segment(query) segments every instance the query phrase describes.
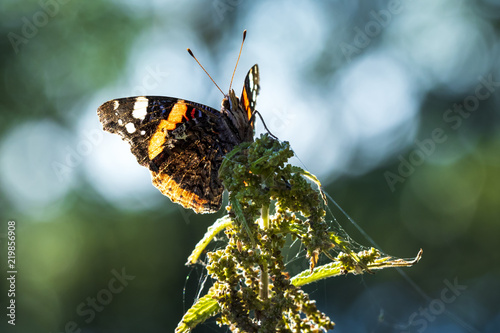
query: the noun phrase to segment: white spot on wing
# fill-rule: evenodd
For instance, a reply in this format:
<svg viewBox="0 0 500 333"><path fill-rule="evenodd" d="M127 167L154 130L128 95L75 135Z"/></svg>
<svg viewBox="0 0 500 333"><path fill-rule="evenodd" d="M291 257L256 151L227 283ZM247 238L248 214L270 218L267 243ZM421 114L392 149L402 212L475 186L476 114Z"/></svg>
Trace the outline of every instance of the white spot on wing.
<svg viewBox="0 0 500 333"><path fill-rule="evenodd" d="M148 100L146 97L140 96L142 97L137 97L133 107L132 116L137 119L144 119L147 113Z"/></svg>
<svg viewBox="0 0 500 333"><path fill-rule="evenodd" d="M141 130L140 134L143 135L145 135L146 132L143 130Z"/></svg>
<svg viewBox="0 0 500 333"><path fill-rule="evenodd" d="M118 119L118 123L121 127L123 124L123 123L122 119Z"/></svg>
<svg viewBox="0 0 500 333"><path fill-rule="evenodd" d="M114 100L114 110L118 109L119 106L119 102L116 100Z"/></svg>
<svg viewBox="0 0 500 333"><path fill-rule="evenodd" d="M129 133L133 133L137 130L136 129L133 123L129 123L125 125L125 127Z"/></svg>

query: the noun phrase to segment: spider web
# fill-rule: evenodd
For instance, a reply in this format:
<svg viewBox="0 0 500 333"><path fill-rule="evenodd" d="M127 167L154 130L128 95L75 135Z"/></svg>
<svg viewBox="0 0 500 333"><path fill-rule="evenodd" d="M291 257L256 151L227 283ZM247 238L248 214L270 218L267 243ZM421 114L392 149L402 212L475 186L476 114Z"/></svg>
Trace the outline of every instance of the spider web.
<svg viewBox="0 0 500 333"><path fill-rule="evenodd" d="M341 225L340 222L354 225L367 241L374 246L383 257L391 257L382 251L369 235L342 209L330 195L322 191L329 200L329 203L324 206L327 213L325 218L325 222L328 226L328 231L333 233L341 239L343 244L348 248L347 252L358 253L371 250L371 246L362 245L351 238ZM184 304L184 313L191 305L189 300L193 300L193 305L201 297L205 294L212 285L212 281L206 271L207 257L204 255L198 259L198 265L193 265L186 279L183 302ZM307 255L307 251L302 243L299 239L292 239L292 235L288 235L285 245L282 250L285 261L286 270L289 275L293 276L310 268L310 260ZM205 252L210 251L214 251L225 248L227 242L227 238L223 232L219 232L217 236L213 239L207 247ZM320 254L317 266L330 263L332 262L332 258L347 250L344 248L335 245L330 251L330 256ZM210 330L221 330L215 323L215 319L211 319L203 324L204 327L210 327ZM373 302L379 313L379 324L382 317L383 320L384 309L374 297ZM392 324L384 323L393 327L404 327L404 324L396 323ZM369 288L363 280L363 285L369 292ZM331 313L333 319L336 313ZM311 182L311 186L314 186L314 182ZM325 286L329 282L324 282ZM359 273L364 272L361 269ZM188 290L191 288L195 290Z"/></svg>

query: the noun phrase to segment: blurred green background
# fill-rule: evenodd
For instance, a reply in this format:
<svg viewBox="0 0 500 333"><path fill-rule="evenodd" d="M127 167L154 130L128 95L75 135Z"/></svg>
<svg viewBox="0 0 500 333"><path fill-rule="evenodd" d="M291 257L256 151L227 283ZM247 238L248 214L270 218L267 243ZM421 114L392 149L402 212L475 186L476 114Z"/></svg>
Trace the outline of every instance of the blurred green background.
<svg viewBox="0 0 500 333"><path fill-rule="evenodd" d="M148 170L139 166L121 138L102 131L95 111L100 104L114 98L148 94L181 97L218 108L223 97L185 50L189 46L222 88L227 90L244 28L249 31L233 86L239 95L245 72L256 62L260 67L262 87L257 106L271 131L281 139L290 141L299 159L293 161L317 175L333 197L389 255L412 258L423 247L424 258L413 268L403 270L408 279L395 270L382 270L375 275L349 276L327 280L305 288L337 325L335 332L498 332L500 328L500 278L498 242L500 235L500 77L499 56L500 0L349 1L271 1L214 0L206 1L114 0L77 1L61 0L20 1L6 0L1 2L0 177L0 288L0 332L172 332L203 283L203 269L183 266L189 253L211 222L222 215L198 216L171 203L151 185ZM7 221L16 221L17 244L16 327L7 324ZM361 244L371 245L343 216L337 215L343 227ZM196 332L227 331L211 321L197 327ZM95 309L89 304L97 298Z"/></svg>

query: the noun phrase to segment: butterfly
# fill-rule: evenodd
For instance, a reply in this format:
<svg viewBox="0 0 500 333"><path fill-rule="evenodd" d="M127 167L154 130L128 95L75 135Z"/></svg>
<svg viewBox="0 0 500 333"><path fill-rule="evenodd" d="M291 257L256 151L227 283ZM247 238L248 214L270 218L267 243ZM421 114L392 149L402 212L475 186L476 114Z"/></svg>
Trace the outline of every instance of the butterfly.
<svg viewBox="0 0 500 333"><path fill-rule="evenodd" d="M114 99L106 102L98 108L97 113L105 131L118 134L128 143L139 164L150 169L153 185L173 201L193 210L197 213L212 213L220 210L224 188L218 174L224 156L240 143L253 141L254 131L254 116L257 96L259 92L259 71L257 63L247 72L240 99L230 87L228 94L223 97L220 111L202 104L178 98L157 96L142 96Z"/></svg>

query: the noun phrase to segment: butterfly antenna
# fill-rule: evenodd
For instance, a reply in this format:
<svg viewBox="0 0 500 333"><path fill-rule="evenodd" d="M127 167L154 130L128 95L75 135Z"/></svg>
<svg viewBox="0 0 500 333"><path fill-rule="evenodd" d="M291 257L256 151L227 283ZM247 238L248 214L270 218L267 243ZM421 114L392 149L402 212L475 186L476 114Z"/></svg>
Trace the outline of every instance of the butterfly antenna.
<svg viewBox="0 0 500 333"><path fill-rule="evenodd" d="M239 53L235 67L233 71L232 77L230 83L229 90L231 90L231 88L233 80L239 60L241 55L242 49L246 36L246 28L243 32L243 36L242 41L240 48Z"/></svg>
<svg viewBox="0 0 500 333"><path fill-rule="evenodd" d="M203 70L211 80L214 84L225 97L225 94L213 79L210 75L205 69L194 55L192 51L188 48L187 49L188 53L189 53Z"/></svg>

